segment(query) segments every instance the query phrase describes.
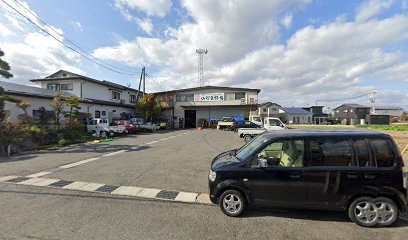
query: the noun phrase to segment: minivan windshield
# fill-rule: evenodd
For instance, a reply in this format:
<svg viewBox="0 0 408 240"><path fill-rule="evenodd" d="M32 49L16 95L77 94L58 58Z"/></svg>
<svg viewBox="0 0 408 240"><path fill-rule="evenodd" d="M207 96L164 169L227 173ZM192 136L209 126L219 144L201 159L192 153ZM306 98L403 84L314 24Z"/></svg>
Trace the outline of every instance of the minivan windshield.
<svg viewBox="0 0 408 240"><path fill-rule="evenodd" d="M247 159L253 152L266 142L270 140L264 135L260 135L249 142L239 149L236 153L236 158L241 161L243 161Z"/></svg>

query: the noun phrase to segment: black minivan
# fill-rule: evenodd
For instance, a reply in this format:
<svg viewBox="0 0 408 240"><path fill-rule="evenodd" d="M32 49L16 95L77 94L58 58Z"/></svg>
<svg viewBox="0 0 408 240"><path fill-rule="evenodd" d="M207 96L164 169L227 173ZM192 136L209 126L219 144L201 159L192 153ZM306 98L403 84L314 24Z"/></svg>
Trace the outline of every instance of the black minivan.
<svg viewBox="0 0 408 240"><path fill-rule="evenodd" d="M346 211L351 220L359 225L367 227L378 226L389 226L397 220L400 212L406 212L407 202L407 192L402 171L403 161L396 144L389 135L383 133L371 131L338 130L322 131L311 131L289 130L262 134L239 149L228 151L217 156L212 162L209 177L210 198L213 203L219 203L222 211L229 216L239 216L250 206L262 207L301 208Z"/></svg>

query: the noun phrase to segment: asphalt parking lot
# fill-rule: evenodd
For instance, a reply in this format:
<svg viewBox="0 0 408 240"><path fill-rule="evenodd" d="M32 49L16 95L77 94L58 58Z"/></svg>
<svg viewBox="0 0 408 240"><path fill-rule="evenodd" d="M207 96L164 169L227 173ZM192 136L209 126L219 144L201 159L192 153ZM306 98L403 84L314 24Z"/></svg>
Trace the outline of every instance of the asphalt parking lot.
<svg viewBox="0 0 408 240"><path fill-rule="evenodd" d="M223 215L217 206L164 201L150 198L142 198L108 194L23 185L0 182L0 214L5 221L0 221L0 238L11 239L169 239L244 239L282 239L400 239L408 232L408 221L401 219L393 228L369 229L359 227L349 221L343 213L286 210L251 211L243 218L230 218ZM178 131L160 131L150 134L131 135L106 143L72 146L61 149L29 153L10 158L0 160L0 177L12 175L19 176L41 175L40 178L63 180L71 184L75 181L103 184L107 186L131 186L150 189L160 189L198 193L208 193L207 176L210 163L213 157L224 151L240 147L245 143L235 133L212 130L180 130Z"/></svg>

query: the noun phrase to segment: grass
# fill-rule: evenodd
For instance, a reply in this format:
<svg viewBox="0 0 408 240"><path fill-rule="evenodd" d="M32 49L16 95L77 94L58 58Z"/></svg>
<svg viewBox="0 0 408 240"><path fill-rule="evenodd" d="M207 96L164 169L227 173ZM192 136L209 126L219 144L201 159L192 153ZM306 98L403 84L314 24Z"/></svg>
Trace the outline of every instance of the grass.
<svg viewBox="0 0 408 240"><path fill-rule="evenodd" d="M365 125L357 126L358 128L362 128L374 130L385 131L401 131L403 132L408 131L408 124L400 123L396 123L398 124L384 125Z"/></svg>

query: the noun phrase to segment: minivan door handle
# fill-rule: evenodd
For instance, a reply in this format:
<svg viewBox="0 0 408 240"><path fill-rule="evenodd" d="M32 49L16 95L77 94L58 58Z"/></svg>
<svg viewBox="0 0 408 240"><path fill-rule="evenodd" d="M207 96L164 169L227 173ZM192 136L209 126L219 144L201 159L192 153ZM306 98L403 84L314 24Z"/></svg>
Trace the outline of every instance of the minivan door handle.
<svg viewBox="0 0 408 240"><path fill-rule="evenodd" d="M292 173L288 176L292 179L299 179L300 178L300 174L296 173Z"/></svg>
<svg viewBox="0 0 408 240"><path fill-rule="evenodd" d="M349 173L347 173L347 177L351 179L356 179L358 177L357 173L351 172Z"/></svg>

